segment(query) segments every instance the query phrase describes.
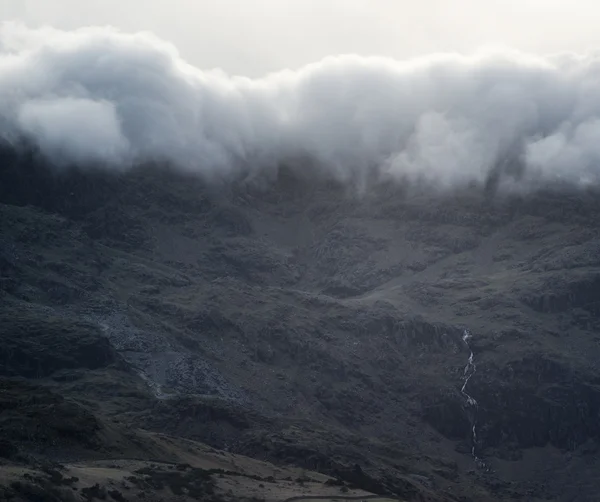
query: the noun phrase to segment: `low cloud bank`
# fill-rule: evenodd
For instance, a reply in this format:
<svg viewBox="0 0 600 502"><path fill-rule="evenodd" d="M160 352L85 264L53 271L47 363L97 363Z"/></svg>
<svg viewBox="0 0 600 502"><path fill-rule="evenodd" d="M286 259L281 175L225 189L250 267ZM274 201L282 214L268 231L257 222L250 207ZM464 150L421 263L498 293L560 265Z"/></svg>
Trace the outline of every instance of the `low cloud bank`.
<svg viewBox="0 0 600 502"><path fill-rule="evenodd" d="M375 171L400 177L419 178L446 186L487 179L504 174L518 178L520 183L559 180L580 184L596 183L600 178L600 54L541 57L507 51L483 52L470 57L442 54L411 61L346 56L332 57L294 71L284 71L258 79L229 76L217 71L203 71L182 61L175 47L147 33L127 34L108 28L93 27L69 32L48 28L34 30L12 23L0 25L0 138L15 144L25 138L58 166L66 164L92 165L123 169L140 162L165 161L183 169L220 177L246 170L257 170L304 158L338 175L349 177Z"/></svg>

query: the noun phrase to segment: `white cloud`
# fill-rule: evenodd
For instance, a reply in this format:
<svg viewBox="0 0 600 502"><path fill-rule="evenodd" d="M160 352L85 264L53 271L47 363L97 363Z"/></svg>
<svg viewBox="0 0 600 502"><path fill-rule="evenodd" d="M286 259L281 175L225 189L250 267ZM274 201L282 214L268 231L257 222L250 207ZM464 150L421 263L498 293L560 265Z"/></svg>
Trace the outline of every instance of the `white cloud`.
<svg viewBox="0 0 600 502"><path fill-rule="evenodd" d="M259 79L232 77L220 72L199 70L183 61L175 47L148 33L126 34L110 28L86 28L68 32L49 28L31 30L16 24L3 24L0 30L0 135L12 138L21 134L34 141L45 154L57 162L101 162L122 167L131 162L166 160L183 168L207 174L224 174L239 169L257 169L298 158L309 158L340 174L361 173L374 167L402 176L423 177L446 185L473 180L484 181L489 172L507 159L521 157L532 177L587 182L598 177L600 121L600 59L597 55L579 56L565 54L546 58L508 51L483 52L471 57L443 54L409 61L351 56L330 57L295 71L284 71Z"/></svg>
<svg viewBox="0 0 600 502"><path fill-rule="evenodd" d="M32 138L46 154L58 162L65 160L79 164L107 164L118 167L124 166L128 160L129 148L127 140L123 136L113 103L101 102L69 97L38 101L27 101L20 107L17 122L20 129L28 138Z"/></svg>

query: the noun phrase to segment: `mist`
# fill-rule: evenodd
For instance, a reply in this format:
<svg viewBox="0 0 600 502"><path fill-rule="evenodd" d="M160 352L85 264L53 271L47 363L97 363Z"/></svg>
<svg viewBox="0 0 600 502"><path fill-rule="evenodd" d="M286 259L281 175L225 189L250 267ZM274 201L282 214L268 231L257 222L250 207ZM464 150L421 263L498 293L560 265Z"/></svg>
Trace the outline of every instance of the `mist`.
<svg viewBox="0 0 600 502"><path fill-rule="evenodd" d="M253 173L287 163L309 162L344 180L374 172L402 179L419 179L443 186L485 181L499 172L523 185L547 180L589 185L600 179L600 55L559 54L545 57L508 50L481 51L472 55L436 54L406 61L350 55L332 56L299 69L276 72L261 78L234 77L217 70L203 70L186 63L174 46L149 33L125 33L109 27L91 27L68 31L49 28L30 29L15 22L0 26L0 139L15 145L23 141L35 147L56 166L91 166L122 170L145 162L163 162L210 178Z"/></svg>

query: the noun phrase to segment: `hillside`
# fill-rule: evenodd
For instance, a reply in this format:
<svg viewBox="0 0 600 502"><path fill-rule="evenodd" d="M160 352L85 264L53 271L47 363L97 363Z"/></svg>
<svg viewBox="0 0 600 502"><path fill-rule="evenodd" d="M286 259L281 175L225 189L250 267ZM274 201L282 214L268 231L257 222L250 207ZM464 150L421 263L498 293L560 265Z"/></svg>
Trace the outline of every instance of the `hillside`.
<svg viewBox="0 0 600 502"><path fill-rule="evenodd" d="M181 462L153 439L157 433L176 441L188 440L285 468L293 467L318 472L370 494L429 501L596 500L600 401L599 336L600 276L599 193L550 185L530 193L509 195L474 187L444 192L382 180L360 190L321 176L316 169L281 168L264 176L230 182L208 181L149 165L123 173L52 169L34 155L5 149L0 156L0 351L0 454L4 469L34 469L41 462L57 462L71 470L110 460ZM475 370L462 394L464 370L472 350Z"/></svg>

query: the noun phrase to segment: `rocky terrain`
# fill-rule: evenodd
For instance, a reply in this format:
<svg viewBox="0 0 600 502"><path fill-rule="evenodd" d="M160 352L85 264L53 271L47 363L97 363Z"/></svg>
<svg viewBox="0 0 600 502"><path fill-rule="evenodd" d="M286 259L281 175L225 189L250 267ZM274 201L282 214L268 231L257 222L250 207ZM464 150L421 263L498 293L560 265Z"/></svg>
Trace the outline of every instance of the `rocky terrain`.
<svg viewBox="0 0 600 502"><path fill-rule="evenodd" d="M255 459L281 469L297 468L319 474L353 491L408 500L450 501L551 500L597 500L600 422L600 234L600 193L554 185L523 194L495 192L474 186L442 192L380 179L362 189L321 177L316 170L287 168L235 182L209 181L149 165L119 174L100 170L52 169L34 155L5 148L0 155L0 467L13 500L37 500L14 488L24 475L49 477L47 463L62 465L61 477L81 477L77 470L125 459L157 464L128 465L92 478L108 501L111 478L172 471L167 465L185 462L155 436ZM244 489L229 496L276 500L295 496ZM219 479L217 471L193 479ZM168 491L167 474L156 474Z"/></svg>

